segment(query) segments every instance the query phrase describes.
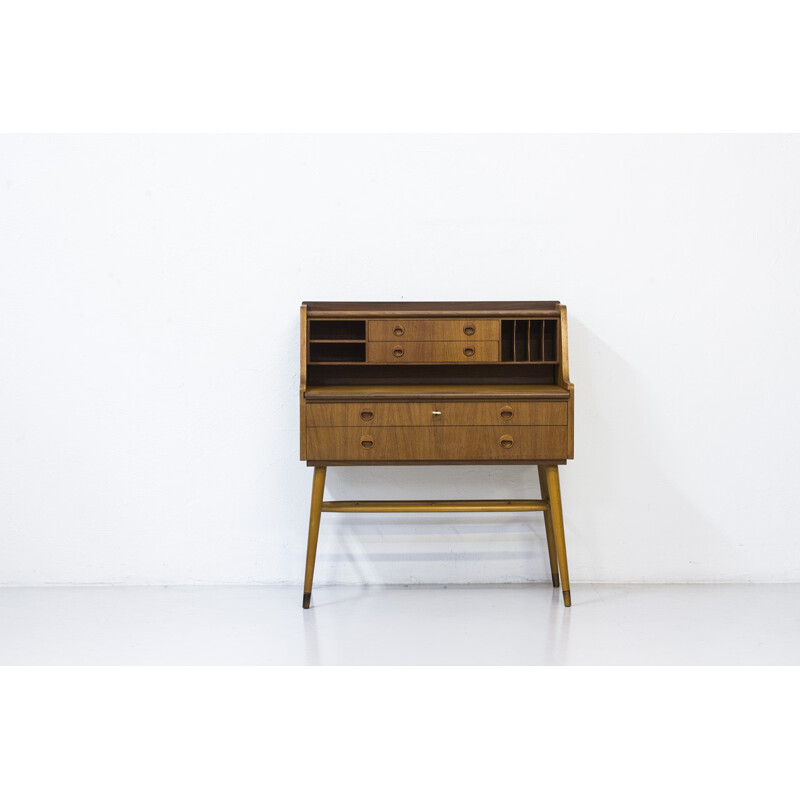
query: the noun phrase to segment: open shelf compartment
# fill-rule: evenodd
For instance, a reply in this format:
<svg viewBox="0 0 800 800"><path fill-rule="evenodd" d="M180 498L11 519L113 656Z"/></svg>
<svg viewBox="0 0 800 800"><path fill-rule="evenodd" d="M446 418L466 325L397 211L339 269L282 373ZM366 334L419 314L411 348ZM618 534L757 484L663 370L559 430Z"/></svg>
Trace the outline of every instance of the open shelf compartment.
<svg viewBox="0 0 800 800"><path fill-rule="evenodd" d="M324 320L309 320L309 338L310 342L319 341L366 341L366 320Z"/></svg>
<svg viewBox="0 0 800 800"><path fill-rule="evenodd" d="M354 342L332 341L320 342L310 341L309 346L309 364L334 363L366 363L366 342Z"/></svg>
<svg viewBox="0 0 800 800"><path fill-rule="evenodd" d="M308 364L349 364L366 362L366 321L346 319L308 320Z"/></svg>

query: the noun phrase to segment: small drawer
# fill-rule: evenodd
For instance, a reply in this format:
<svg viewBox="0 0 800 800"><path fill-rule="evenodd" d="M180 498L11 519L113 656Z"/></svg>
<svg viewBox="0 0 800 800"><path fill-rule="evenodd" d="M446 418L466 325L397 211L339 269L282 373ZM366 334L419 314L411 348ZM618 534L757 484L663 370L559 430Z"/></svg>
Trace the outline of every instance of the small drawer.
<svg viewBox="0 0 800 800"><path fill-rule="evenodd" d="M425 401L402 403L385 402L337 403L308 403L306 407L306 422L309 427L428 426L493 426L507 424L518 426L541 425L566 425L568 421L568 404L562 401L482 402L442 402Z"/></svg>
<svg viewBox="0 0 800 800"><path fill-rule="evenodd" d="M539 459L556 460L566 459L568 449L567 426L488 426L482 427L454 426L419 428L395 427L347 428L325 427L308 427L307 432L307 459L313 461L366 462L375 461L447 461L470 460L488 461L533 460Z"/></svg>
<svg viewBox="0 0 800 800"><path fill-rule="evenodd" d="M367 329L369 341L432 341L451 342L481 340L500 340L500 319L494 319L401 319L399 320L369 320Z"/></svg>
<svg viewBox="0 0 800 800"><path fill-rule="evenodd" d="M499 360L499 342L495 341L470 340L469 341L370 341L367 345L367 363L468 363L495 362Z"/></svg>

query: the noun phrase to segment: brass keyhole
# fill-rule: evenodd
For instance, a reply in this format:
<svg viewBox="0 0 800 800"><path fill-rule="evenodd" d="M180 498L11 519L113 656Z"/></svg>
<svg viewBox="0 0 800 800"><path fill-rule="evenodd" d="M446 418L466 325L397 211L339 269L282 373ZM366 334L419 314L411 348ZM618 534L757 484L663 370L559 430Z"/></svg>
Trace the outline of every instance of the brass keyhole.
<svg viewBox="0 0 800 800"><path fill-rule="evenodd" d="M399 357L403 356L405 350L401 347L395 347L392 352L395 357Z"/></svg>
<svg viewBox="0 0 800 800"><path fill-rule="evenodd" d="M513 409L509 406L505 406L501 408L500 413L501 418L507 420L513 418Z"/></svg>
<svg viewBox="0 0 800 800"><path fill-rule="evenodd" d="M360 415L362 420L367 421L371 421L374 417L374 413L370 410L364 409Z"/></svg>

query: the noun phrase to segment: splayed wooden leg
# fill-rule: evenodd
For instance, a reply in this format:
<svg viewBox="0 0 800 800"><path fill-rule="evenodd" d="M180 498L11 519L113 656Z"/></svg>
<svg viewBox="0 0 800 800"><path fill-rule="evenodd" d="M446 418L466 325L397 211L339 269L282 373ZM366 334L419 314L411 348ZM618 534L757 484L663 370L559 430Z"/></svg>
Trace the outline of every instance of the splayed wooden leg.
<svg viewBox="0 0 800 800"><path fill-rule="evenodd" d="M544 513L545 528L553 586L559 587L558 562L553 527L552 512L548 509ZM546 470L545 466L539 465L538 470L539 481L542 500L549 503L549 492L547 487Z"/></svg>
<svg viewBox="0 0 800 800"><path fill-rule="evenodd" d="M560 484L557 466L545 466L546 481L550 500L550 511L552 518L553 530L558 560L564 603L567 607L571 606L571 601L564 528L560 491Z"/></svg>
<svg viewBox="0 0 800 800"><path fill-rule="evenodd" d="M320 523L322 504L326 473L326 467L314 467L309 527L306 564L303 599L303 609L309 609L310 603Z"/></svg>

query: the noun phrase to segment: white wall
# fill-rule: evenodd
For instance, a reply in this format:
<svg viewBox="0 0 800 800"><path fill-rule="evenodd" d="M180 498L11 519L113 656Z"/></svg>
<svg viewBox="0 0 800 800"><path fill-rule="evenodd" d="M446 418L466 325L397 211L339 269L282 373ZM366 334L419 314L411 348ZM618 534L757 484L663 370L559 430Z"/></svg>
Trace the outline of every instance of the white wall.
<svg viewBox="0 0 800 800"><path fill-rule="evenodd" d="M560 300L569 306L571 372L576 388L576 457L562 472L570 568L575 581L787 581L800 579L798 423L800 319L800 136L141 137L24 136L0 138L0 583L92 583L299 582L302 578L311 473L298 459L298 306L302 300ZM447 582L545 580L548 573L540 516L324 516L316 582ZM329 469L328 498L519 496L536 491L533 467Z"/></svg>

